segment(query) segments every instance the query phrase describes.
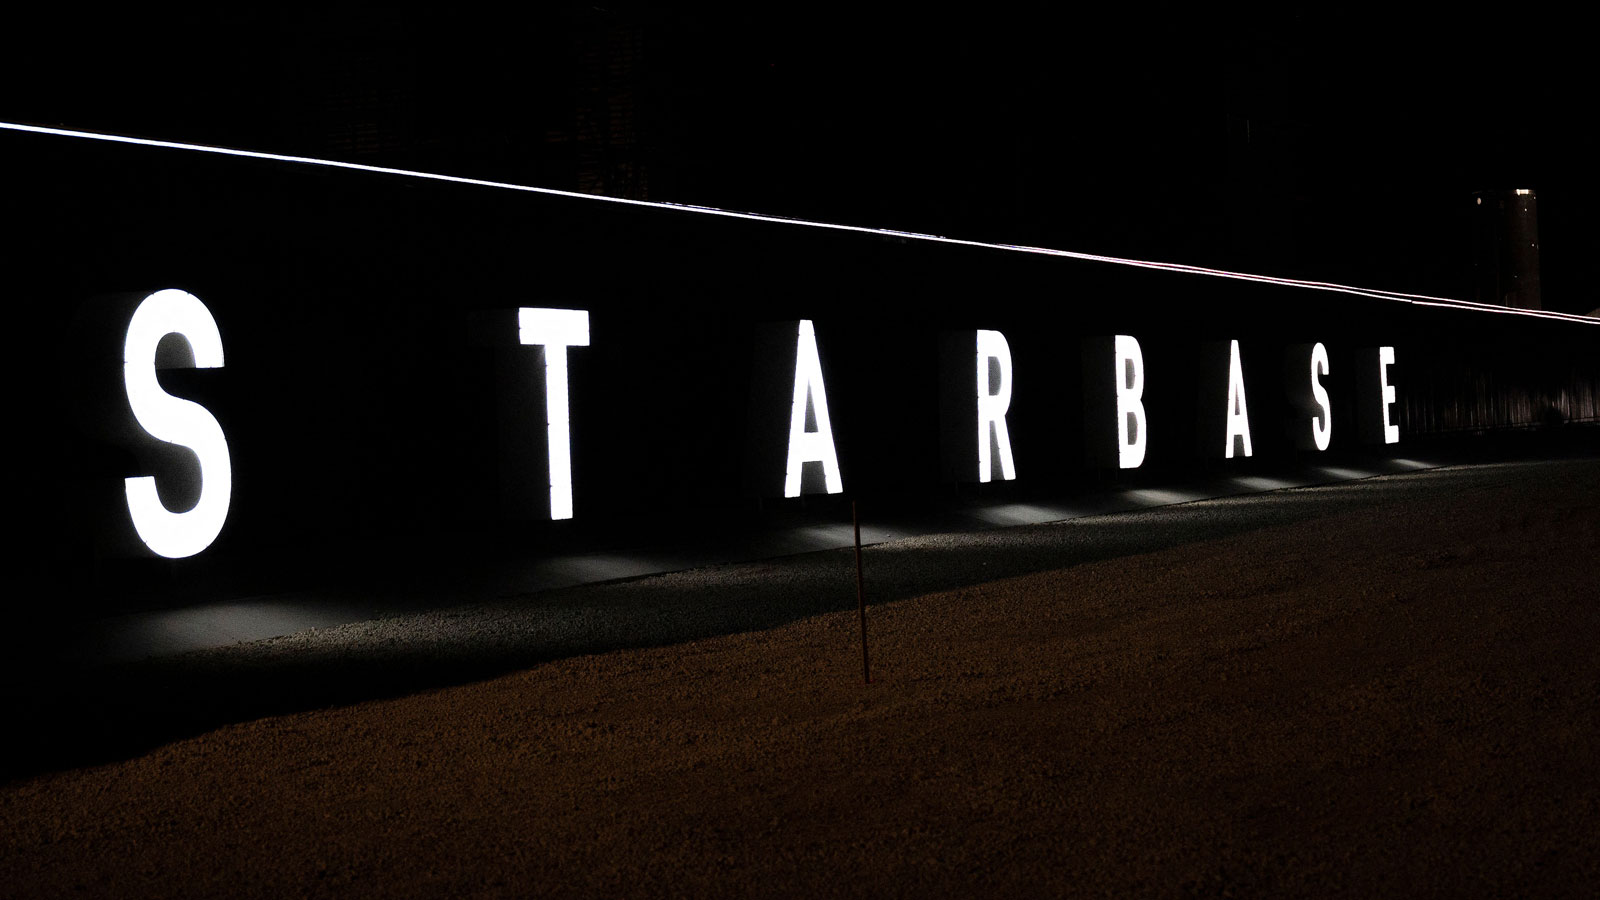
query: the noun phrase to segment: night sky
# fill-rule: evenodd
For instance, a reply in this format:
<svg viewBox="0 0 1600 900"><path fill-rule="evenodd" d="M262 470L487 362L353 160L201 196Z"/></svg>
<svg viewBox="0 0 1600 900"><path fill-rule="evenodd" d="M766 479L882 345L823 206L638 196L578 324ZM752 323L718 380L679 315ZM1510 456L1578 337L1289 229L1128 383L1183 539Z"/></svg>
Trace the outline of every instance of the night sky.
<svg viewBox="0 0 1600 900"><path fill-rule="evenodd" d="M965 17L834 14L810 7L694 18L623 5L571 4L513 18L404 18L387 11L213 11L173 22L126 11L105 16L10 19L0 119L317 156L617 195L1336 281L1469 298L1473 191L1531 187L1539 196L1545 308L1582 312L1600 305L1586 282L1596 238L1592 76L1577 22L1518 14L1491 20L1428 21L1285 13L1267 18L1089 14L1055 5L976 11Z"/></svg>

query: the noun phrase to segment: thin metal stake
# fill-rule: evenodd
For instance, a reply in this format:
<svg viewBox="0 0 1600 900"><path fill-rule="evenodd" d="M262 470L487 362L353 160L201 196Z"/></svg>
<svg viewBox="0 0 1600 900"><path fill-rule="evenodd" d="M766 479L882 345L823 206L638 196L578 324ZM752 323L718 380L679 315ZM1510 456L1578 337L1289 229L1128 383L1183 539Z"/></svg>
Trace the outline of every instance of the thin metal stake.
<svg viewBox="0 0 1600 900"><path fill-rule="evenodd" d="M868 650L861 549L860 526L856 501L852 500L852 514L854 533L856 572L856 580L863 666L863 679L865 684L871 684Z"/></svg>

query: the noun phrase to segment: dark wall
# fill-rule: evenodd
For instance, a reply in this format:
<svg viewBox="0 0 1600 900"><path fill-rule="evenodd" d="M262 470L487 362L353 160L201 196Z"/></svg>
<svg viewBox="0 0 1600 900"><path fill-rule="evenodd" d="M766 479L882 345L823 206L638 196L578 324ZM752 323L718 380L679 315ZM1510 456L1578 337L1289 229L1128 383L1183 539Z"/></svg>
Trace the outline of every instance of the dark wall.
<svg viewBox="0 0 1600 900"><path fill-rule="evenodd" d="M1394 451L1364 445L1354 424L1370 347L1396 346L1401 449L1429 435L1600 420L1600 327L1402 304L1390 300L881 235L143 147L5 132L0 144L16 175L6 194L7 308L20 320L8 374L23 414L10 432L27 535L21 568L67 612L175 602L193 584L227 583L234 592L283 585L362 546L403 555L455 542L502 541L528 552L650 541L685 522L729 518L759 527L782 485L751 491L751 431L758 330L768 322L814 321L846 493L913 510L951 497L940 463L940 336L984 327L1006 334L1016 369L1009 422L1019 481L971 488L965 497L1063 494L1115 478L1136 482L1210 471L1247 471L1309 458L1292 446L1284 356L1290 347L1320 340L1330 349L1336 428L1327 459ZM131 302L163 287L197 295L216 317L227 356L223 369L163 371L166 391L201 402L223 425L232 455L234 494L227 526L213 546L195 559L159 562L128 557L123 478L153 473L164 490L179 490L193 458L109 423L126 414L119 345ZM1151 451L1140 471L1100 472L1084 461L1083 339L1119 333L1136 335L1144 350ZM588 309L592 344L569 350L576 516L570 523L546 520L541 353L517 343L516 307ZM1256 455L1224 463L1199 443L1205 347L1240 340ZM789 385L769 397L787 411Z"/></svg>
<svg viewBox="0 0 1600 900"><path fill-rule="evenodd" d="M601 194L715 206L1455 296L1471 296L1473 192L1522 188L1538 191L1544 307L1578 313L1596 308L1589 271L1600 191L1586 101L1592 79L1589 28L1581 13L1498 7L1492 20L1390 10L1161 10L1037 2L941 14L922 7L799 11L776 3L694 12L641 3L558 0L483 13L430 9L420 16L360 2L296 7L215 3L202 10L104 9L87 18L74 6L12 5L0 66L0 119L462 174Z"/></svg>

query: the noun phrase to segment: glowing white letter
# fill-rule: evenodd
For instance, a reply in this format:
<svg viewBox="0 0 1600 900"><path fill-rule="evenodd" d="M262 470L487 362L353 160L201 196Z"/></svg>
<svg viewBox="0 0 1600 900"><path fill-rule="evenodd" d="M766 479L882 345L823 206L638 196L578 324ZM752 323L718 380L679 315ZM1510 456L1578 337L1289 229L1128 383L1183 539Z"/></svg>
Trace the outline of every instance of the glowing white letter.
<svg viewBox="0 0 1600 900"><path fill-rule="evenodd" d="M1383 408L1384 427L1383 434L1386 445L1399 442L1399 426L1391 421L1391 407L1396 401L1396 389L1388 381L1388 367L1395 363L1395 347L1379 347L1379 358L1381 397Z"/></svg>
<svg viewBox="0 0 1600 900"><path fill-rule="evenodd" d="M1249 427L1246 399L1238 341L1233 339L1230 343L1228 406L1225 458L1234 458L1235 436L1242 438L1243 455L1247 457L1253 455Z"/></svg>
<svg viewBox="0 0 1600 900"><path fill-rule="evenodd" d="M1126 335L1116 335L1114 340L1117 374L1116 400L1119 435L1118 453L1120 468L1136 468L1142 464L1146 453L1146 415L1142 400L1144 377L1141 349L1136 339Z"/></svg>
<svg viewBox="0 0 1600 900"><path fill-rule="evenodd" d="M518 313L521 344L543 346L546 372L546 392L551 518L556 520L573 518L567 350L571 346L588 346L590 341L588 312L583 310L521 308Z"/></svg>
<svg viewBox="0 0 1600 900"><path fill-rule="evenodd" d="M1001 475L1004 480L1015 480L1015 470L1005 415L1009 407L1012 391L1012 362L1008 344L1003 335L997 331L978 330L976 334L979 482L990 482L993 472L993 464L991 446L991 427L999 451ZM996 361L999 373L999 383L996 387L991 381L989 362L992 358Z"/></svg>
<svg viewBox="0 0 1600 900"><path fill-rule="evenodd" d="M1310 359L1310 388L1313 399L1320 409L1319 415L1311 417L1312 435L1317 450L1324 451L1328 448L1331 438L1331 403L1327 391L1320 382L1319 377L1328 375L1330 371L1328 355L1325 346L1319 342L1313 346Z"/></svg>
<svg viewBox="0 0 1600 900"><path fill-rule="evenodd" d="M156 357L158 344L167 334L176 334L189 343L195 368L222 368L223 353L219 330L208 309L194 295L170 288L148 295L131 316L125 341L124 370L126 393L135 419L146 432L162 441L189 448L196 455L200 469L200 495L193 509L172 513L161 502L153 476L129 477L124 483L131 519L139 538L157 555L174 559L192 556L206 549L218 536L227 516L231 498L231 460L223 431L214 416L199 404L166 394L157 380Z"/></svg>
<svg viewBox="0 0 1600 900"><path fill-rule="evenodd" d="M817 460L823 464L826 490L830 494L842 492L842 483L832 433L813 325L810 320L801 320L799 324L796 366L784 494L786 498L800 496L803 463ZM814 413L817 431L808 433L805 429L808 401Z"/></svg>

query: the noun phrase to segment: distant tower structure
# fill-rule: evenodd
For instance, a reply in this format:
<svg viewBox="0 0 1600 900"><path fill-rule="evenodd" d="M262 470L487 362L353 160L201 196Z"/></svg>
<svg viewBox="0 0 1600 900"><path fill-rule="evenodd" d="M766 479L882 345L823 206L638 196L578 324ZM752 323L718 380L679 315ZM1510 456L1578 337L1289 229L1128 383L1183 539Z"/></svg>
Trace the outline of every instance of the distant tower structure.
<svg viewBox="0 0 1600 900"><path fill-rule="evenodd" d="M1474 293L1476 301L1526 309L1542 309L1537 214L1537 197L1532 189L1478 191L1474 195L1474 236L1473 267Z"/></svg>

